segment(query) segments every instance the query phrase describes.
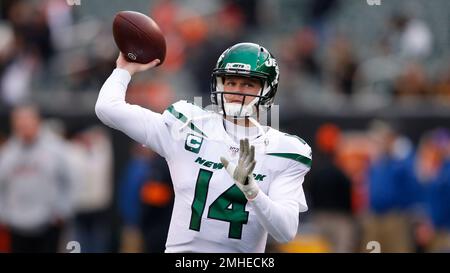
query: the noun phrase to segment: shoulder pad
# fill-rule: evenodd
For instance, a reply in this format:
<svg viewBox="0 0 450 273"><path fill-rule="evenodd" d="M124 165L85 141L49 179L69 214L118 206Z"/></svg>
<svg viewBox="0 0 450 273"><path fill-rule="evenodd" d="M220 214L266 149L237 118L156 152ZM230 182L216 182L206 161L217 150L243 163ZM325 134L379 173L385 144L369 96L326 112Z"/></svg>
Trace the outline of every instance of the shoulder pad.
<svg viewBox="0 0 450 273"><path fill-rule="evenodd" d="M180 128L183 126L189 128L196 133L201 135L205 135L202 130L203 121L199 118L203 116L209 114L204 109L185 100L181 100L171 105L165 110L163 114L164 122L170 127L175 127ZM198 120L198 122L195 121Z"/></svg>
<svg viewBox="0 0 450 273"><path fill-rule="evenodd" d="M277 135L277 141L272 145L270 145L266 153L266 154L270 155L284 158L294 160L310 168L312 164L312 152L311 148L304 140L297 136L288 134L279 131L275 134Z"/></svg>

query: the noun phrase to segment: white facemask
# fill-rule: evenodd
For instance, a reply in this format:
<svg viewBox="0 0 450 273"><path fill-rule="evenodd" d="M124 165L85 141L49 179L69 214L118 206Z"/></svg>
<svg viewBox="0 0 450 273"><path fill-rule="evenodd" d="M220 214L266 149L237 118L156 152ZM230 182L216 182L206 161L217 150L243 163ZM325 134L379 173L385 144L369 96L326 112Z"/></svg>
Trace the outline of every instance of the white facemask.
<svg viewBox="0 0 450 273"><path fill-rule="evenodd" d="M257 111L256 105L259 100L258 96L254 98L251 102L246 105L242 105L242 103L230 103L226 102L226 100L223 96L224 102L223 101L224 106L224 110L226 115L228 116L243 117L247 117L256 115ZM224 90L222 79L221 77L217 77L217 90ZM219 107L222 103L222 97L221 95L217 95L217 100ZM265 93L266 89L262 92ZM244 96L243 94L243 98L244 100Z"/></svg>

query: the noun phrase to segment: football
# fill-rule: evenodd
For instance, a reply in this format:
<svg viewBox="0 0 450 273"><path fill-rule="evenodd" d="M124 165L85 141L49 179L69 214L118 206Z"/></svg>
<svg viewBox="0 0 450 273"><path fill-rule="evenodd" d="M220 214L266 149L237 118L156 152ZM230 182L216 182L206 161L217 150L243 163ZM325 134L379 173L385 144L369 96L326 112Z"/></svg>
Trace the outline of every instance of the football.
<svg viewBox="0 0 450 273"><path fill-rule="evenodd" d="M115 42L119 49L128 61L144 64L151 62L155 59L160 59L160 66L164 61L166 53L166 44L164 36L156 22L148 16L139 12L129 11L121 11L116 14L113 23L113 34Z"/></svg>

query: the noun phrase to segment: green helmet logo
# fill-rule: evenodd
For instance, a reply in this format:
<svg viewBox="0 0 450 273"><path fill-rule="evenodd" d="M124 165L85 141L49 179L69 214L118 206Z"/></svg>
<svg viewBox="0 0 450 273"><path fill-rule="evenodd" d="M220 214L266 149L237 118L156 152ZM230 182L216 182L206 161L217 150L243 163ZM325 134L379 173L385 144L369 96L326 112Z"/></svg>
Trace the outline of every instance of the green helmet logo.
<svg viewBox="0 0 450 273"><path fill-rule="evenodd" d="M252 106L257 107L262 106L269 109L272 104L277 90L279 79L279 68L275 58L268 50L258 44L250 43L239 43L229 48L222 53L217 62L215 69L213 70L211 82L211 99L212 103L222 107L224 114L227 114L224 105L225 101L223 95L230 92L224 92L223 85L223 79L227 76L239 76L256 78L260 80L262 84L262 89L258 95L241 94L244 96L251 96L256 98L252 102Z"/></svg>

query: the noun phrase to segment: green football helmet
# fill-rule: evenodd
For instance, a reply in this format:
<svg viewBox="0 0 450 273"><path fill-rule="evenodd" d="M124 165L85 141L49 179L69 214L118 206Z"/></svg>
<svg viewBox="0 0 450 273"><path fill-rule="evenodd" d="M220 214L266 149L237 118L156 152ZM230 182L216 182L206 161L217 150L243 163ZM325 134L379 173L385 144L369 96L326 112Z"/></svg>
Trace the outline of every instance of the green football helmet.
<svg viewBox="0 0 450 273"><path fill-rule="evenodd" d="M211 85L211 102L222 109L222 114L237 117L248 117L259 113L259 106L269 109L273 104L279 81L279 68L275 58L268 50L258 44L250 43L239 43L225 50L219 58L212 74ZM224 79L228 76L238 76L255 78L261 81L261 89L259 94L255 95L233 92L224 92ZM227 103L223 94L236 94L244 96L241 105ZM244 105L246 95L254 98L249 104Z"/></svg>

